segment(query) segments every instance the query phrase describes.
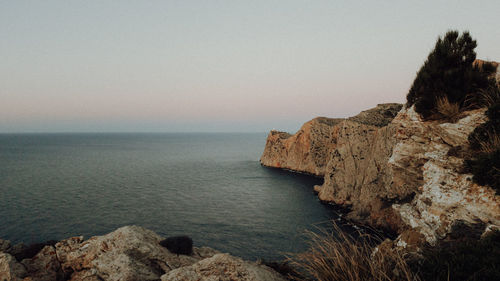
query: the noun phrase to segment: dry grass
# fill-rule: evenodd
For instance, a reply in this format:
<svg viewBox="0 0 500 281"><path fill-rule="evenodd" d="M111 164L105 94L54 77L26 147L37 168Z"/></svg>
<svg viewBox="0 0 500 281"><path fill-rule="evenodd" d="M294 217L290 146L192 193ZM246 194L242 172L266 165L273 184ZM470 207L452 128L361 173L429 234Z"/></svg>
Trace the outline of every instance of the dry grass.
<svg viewBox="0 0 500 281"><path fill-rule="evenodd" d="M413 274L402 253L398 251L386 250L384 251L376 249L376 244L381 241L373 237L362 233L359 238L355 238L345 233L334 222L334 228L332 233L328 233L323 230L320 234L309 232L308 237L310 244L310 250L304 253L290 255L289 260L290 264L295 267L304 275L308 278L320 281L325 281L348 280L354 281L369 280L379 281L400 280L414 281L420 279L414 274ZM301 279L294 278L298 280L305 280Z"/></svg>
<svg viewBox="0 0 500 281"><path fill-rule="evenodd" d="M445 96L438 98L436 104L436 110L440 117L453 123L460 119L461 112L461 108L459 104L450 102L446 96Z"/></svg>
<svg viewBox="0 0 500 281"><path fill-rule="evenodd" d="M495 104L500 102L500 91L498 87L494 86L491 86L485 89L481 89L478 94L479 95L478 102L481 107L488 107L488 108Z"/></svg>
<svg viewBox="0 0 500 281"><path fill-rule="evenodd" d="M476 93L471 94L467 95L464 103L466 104L468 108L488 108L495 104L500 102L500 90L499 85L492 85L485 89L481 89Z"/></svg>
<svg viewBox="0 0 500 281"><path fill-rule="evenodd" d="M482 140L478 138L476 138L477 142L479 145L479 152L487 154L491 154L498 150L500 150L500 135L494 131L486 131L485 134L487 134L487 140Z"/></svg>

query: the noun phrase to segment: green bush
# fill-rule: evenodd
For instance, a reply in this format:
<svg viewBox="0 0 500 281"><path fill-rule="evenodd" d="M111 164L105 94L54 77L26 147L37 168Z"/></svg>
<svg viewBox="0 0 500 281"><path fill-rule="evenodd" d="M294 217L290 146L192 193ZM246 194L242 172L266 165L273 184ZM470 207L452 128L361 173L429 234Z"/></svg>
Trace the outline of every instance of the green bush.
<svg viewBox="0 0 500 281"><path fill-rule="evenodd" d="M486 64L481 67L473 64L476 57L475 49L477 44L467 31L460 35L458 31L448 31L443 38L439 37L432 52L429 55L423 66L419 70L415 79L407 96L407 104L410 106L414 104L416 111L424 118L428 118L436 113L436 103L439 98L446 98L451 103L457 104L463 108L467 100L470 100L471 94L478 92L479 89L484 89L491 85L492 80L488 78L493 69L490 65ZM472 94L472 101L475 97Z"/></svg>

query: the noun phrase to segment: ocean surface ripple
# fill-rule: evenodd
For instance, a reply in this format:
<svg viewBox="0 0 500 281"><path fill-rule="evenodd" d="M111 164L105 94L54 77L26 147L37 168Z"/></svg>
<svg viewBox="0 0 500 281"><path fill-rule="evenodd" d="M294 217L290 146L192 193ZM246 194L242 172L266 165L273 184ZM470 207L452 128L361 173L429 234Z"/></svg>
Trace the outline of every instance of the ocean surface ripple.
<svg viewBox="0 0 500 281"><path fill-rule="evenodd" d="M266 134L228 134L169 133L162 134L0 134L0 237L15 242L30 243L53 239L58 240L83 234L86 238L107 233L121 226L135 224L151 229L164 236L184 234L190 235L197 246L207 246L249 259L263 258L272 259L281 257L283 253L306 250L303 232L333 218L334 214L328 206L320 204L312 189L314 184L320 184L321 180L313 177L261 167L258 160L265 144Z"/></svg>

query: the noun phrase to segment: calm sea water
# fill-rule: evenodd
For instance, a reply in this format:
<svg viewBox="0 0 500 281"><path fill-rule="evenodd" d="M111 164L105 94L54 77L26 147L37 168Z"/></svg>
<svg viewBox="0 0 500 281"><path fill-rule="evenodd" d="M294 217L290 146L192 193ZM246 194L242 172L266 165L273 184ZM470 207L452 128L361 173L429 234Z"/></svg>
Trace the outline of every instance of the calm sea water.
<svg viewBox="0 0 500 281"><path fill-rule="evenodd" d="M266 134L254 134L40 134L0 135L0 237L17 242L31 243L53 239L58 240L77 235L92 236L107 233L121 226L135 224L151 229L164 236L186 234L193 237L195 245L208 246L246 258L279 258L283 252L306 250L302 232L330 219L335 215L328 206L320 204L312 188L314 184L321 183L319 179L260 166L258 160L265 144Z"/></svg>

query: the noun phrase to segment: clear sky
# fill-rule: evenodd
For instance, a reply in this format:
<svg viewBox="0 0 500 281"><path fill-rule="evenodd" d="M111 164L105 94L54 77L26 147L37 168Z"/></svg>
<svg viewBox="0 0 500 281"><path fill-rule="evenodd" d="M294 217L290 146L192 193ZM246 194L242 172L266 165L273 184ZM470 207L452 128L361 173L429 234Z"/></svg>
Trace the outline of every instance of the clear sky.
<svg viewBox="0 0 500 281"><path fill-rule="evenodd" d="M439 36L449 29L469 30L478 43L478 58L500 60L500 1L426 1L297 1L293 0L273 1L187 1L91 1L44 1L0 0L0 132L125 132L228 131L266 131L273 128L294 132L306 121L317 116L346 117L384 102L403 102L416 73Z"/></svg>

